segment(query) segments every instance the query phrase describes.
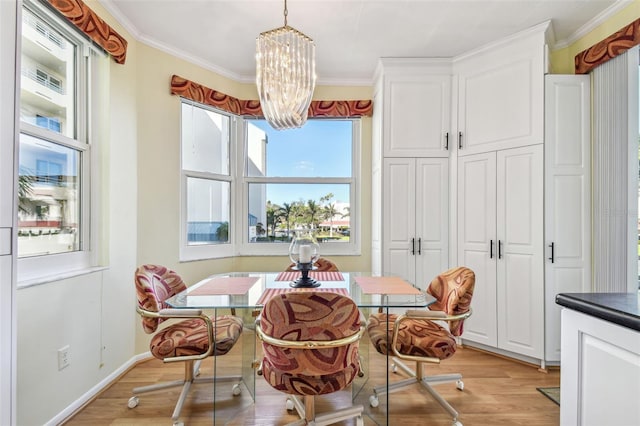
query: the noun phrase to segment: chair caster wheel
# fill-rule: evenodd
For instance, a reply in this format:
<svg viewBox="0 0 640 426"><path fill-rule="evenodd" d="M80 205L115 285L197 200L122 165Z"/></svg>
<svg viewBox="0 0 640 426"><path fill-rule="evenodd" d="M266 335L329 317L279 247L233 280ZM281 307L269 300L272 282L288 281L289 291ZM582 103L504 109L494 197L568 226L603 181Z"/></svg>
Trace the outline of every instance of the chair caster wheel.
<svg viewBox="0 0 640 426"><path fill-rule="evenodd" d="M458 380L456 383L456 388L461 391L464 389L464 384L462 380Z"/></svg>
<svg viewBox="0 0 640 426"><path fill-rule="evenodd" d="M369 399L370 406L375 408L379 406L379 400L377 396L375 395L371 395Z"/></svg>
<svg viewBox="0 0 640 426"><path fill-rule="evenodd" d="M128 401L128 408L132 409L138 406L139 402L139 398L135 396L132 396Z"/></svg>
<svg viewBox="0 0 640 426"><path fill-rule="evenodd" d="M394 362L391 366L391 370L393 373L397 373L398 368L396 364Z"/></svg>
<svg viewBox="0 0 640 426"><path fill-rule="evenodd" d="M173 426L184 426L184 423L179 421L177 421L173 423Z"/></svg>
<svg viewBox="0 0 640 426"><path fill-rule="evenodd" d="M234 384L232 388L232 392L233 396L237 396L241 394L241 388L239 384Z"/></svg>
<svg viewBox="0 0 640 426"><path fill-rule="evenodd" d="M460 422L456 420L456 421L453 422L452 426L462 426L464 425Z"/></svg>
<svg viewBox="0 0 640 426"><path fill-rule="evenodd" d="M361 415L356 418L356 426L364 426L364 422L362 417Z"/></svg>
<svg viewBox="0 0 640 426"><path fill-rule="evenodd" d="M288 398L286 401L286 407L287 411L291 411L294 410L294 404L292 400Z"/></svg>

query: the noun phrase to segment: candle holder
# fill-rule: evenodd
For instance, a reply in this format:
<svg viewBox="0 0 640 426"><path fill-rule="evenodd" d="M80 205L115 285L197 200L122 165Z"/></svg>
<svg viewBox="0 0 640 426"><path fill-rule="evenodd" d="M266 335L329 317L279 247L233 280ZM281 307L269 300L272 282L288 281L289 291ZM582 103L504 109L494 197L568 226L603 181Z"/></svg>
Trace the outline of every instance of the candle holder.
<svg viewBox="0 0 640 426"><path fill-rule="evenodd" d="M301 271L301 277L290 283L290 287L301 288L311 288L320 286L320 283L309 277L309 271L316 269L313 265L315 261L320 257L318 252L319 246L310 230L301 230L296 232L289 248L289 256L291 260L295 265L292 269Z"/></svg>
<svg viewBox="0 0 640 426"><path fill-rule="evenodd" d="M301 277L296 280L291 282L290 286L294 288L312 288L319 287L321 284L312 278L308 277L309 271L317 269L318 268L313 266L313 263L309 262L310 263L297 263L292 269L301 271Z"/></svg>

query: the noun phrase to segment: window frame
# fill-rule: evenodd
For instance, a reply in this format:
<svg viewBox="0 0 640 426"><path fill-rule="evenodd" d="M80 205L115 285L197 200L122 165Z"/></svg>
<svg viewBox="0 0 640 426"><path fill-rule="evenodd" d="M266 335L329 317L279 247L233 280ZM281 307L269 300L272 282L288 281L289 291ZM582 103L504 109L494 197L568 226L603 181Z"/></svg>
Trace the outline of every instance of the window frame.
<svg viewBox="0 0 640 426"><path fill-rule="evenodd" d="M246 177L246 166L248 146L246 136L246 118L181 96L178 106L180 117L180 135L182 135L182 104L186 103L230 117L229 176L203 172L190 171L182 168L182 138L180 142L180 168L179 261L184 262L239 256L288 256L289 243L249 243L249 185L257 183L336 184L350 184L350 212L351 222L349 243L325 242L320 245L321 255L360 255L362 238L361 209L361 166L362 122L361 118L330 118L334 120L348 120L352 122L352 153L351 176L342 178L338 177L325 178L291 177ZM189 177L230 181L231 185L230 203L229 244L219 244L187 245L187 181Z"/></svg>
<svg viewBox="0 0 640 426"><path fill-rule="evenodd" d="M289 244L281 243L263 243L249 242L249 236L247 231L249 227L249 185L258 183L269 184L350 184L350 217L355 219L350 222L350 235L349 242L323 242L320 246L321 255L361 255L360 181L361 177L361 118L331 118L331 120L347 120L352 122L352 128L351 177L254 177L246 176L246 166L248 145L246 135L246 120L242 120L241 132L243 153L236 166L242 171L238 184L241 196L242 222L239 232L235 237L238 242L240 255L249 256L288 255ZM323 118L311 119L308 120L324 120Z"/></svg>
<svg viewBox="0 0 640 426"><path fill-rule="evenodd" d="M80 199L79 228L80 237L78 250L68 252L18 258L17 276L19 288L42 282L47 282L52 277L64 276L89 269L97 265L98 253L97 239L98 209L98 161L95 155L98 127L92 125L97 119L98 104L101 92L98 60L105 58L105 54L94 47L90 41L70 23L62 19L46 5L34 0L25 0L19 10L19 36L22 37L22 13L25 8L61 34L77 46L76 59L74 67L76 91L73 103L75 129L73 138L49 129L18 120L19 130L18 138L23 134L77 151L80 156L78 176L78 195ZM16 78L16 91L20 94L21 80ZM23 55L20 51L20 62Z"/></svg>
<svg viewBox="0 0 640 426"><path fill-rule="evenodd" d="M233 141L237 134L238 117L225 111L184 98L180 98L179 108L180 120L180 211L179 238L180 244L179 257L180 261L193 261L235 256L236 248L234 233L237 226L232 219L236 216L235 204L236 196L234 185L236 170L236 145ZM182 104L188 104L229 117L229 145L228 149L229 161L229 175L207 172L187 170L183 169L182 140L182 128L183 124L182 115ZM189 245L187 239L187 184L188 178L196 178L209 180L230 182L230 201L229 242L220 244Z"/></svg>

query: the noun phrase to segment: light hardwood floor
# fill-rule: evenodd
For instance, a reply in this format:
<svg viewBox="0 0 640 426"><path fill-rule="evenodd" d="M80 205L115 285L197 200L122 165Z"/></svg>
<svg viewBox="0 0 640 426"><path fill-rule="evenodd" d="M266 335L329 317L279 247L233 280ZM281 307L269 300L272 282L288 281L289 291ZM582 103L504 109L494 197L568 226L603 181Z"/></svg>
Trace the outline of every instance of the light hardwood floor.
<svg viewBox="0 0 640 426"><path fill-rule="evenodd" d="M468 347L459 349L453 357L429 368L426 374L462 373L465 386L464 391L458 391L453 383L438 384L435 389L461 413L459 419L465 426L484 425L517 425L538 426L559 424L559 406L541 394L536 388L559 386L559 370L551 370L547 373L539 372L536 367L489 354ZM183 373L182 365L168 365L154 359L138 364L86 406L65 422L66 426L97 425L170 425L172 412L179 393L178 388L141 395L138 407L129 410L127 403L132 388L161 381L180 379ZM231 384L218 384L216 390L217 399L214 423L213 390L211 385L201 384L194 387L182 411L181 420L187 425L283 425L296 420L297 416L285 410L285 396L269 387L261 376L256 378L256 402L251 399L246 389L237 397L231 396ZM452 420L428 393L417 386L412 387L390 394L389 425L416 426L420 425L451 426ZM383 383L386 366L385 358L369 347L361 345L361 350L369 350L370 377L363 392L357 395L356 402L365 408L365 425L385 424L382 420L386 408L384 402L377 408L372 408L367 404L371 386ZM350 405L351 391L346 391L316 399L316 412ZM218 370L228 374L235 374L241 362L240 348L234 348L231 353L219 358ZM213 372L213 361L208 359L201 369L202 376ZM402 373L391 374L391 381L403 378ZM349 421L340 424L352 426L356 422Z"/></svg>

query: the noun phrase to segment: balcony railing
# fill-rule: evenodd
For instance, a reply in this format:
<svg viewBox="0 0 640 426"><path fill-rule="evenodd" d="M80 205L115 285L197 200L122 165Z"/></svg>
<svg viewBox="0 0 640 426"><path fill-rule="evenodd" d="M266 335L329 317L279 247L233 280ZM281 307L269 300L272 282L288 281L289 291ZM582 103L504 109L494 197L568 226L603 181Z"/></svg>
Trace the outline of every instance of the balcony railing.
<svg viewBox="0 0 640 426"><path fill-rule="evenodd" d="M37 70L26 68L22 68L21 72L22 76L24 76L36 82L41 85L58 93L64 95L65 93L64 89L60 86L56 84L51 83L49 79L37 74Z"/></svg>
<svg viewBox="0 0 640 426"><path fill-rule="evenodd" d="M38 18L28 13L23 13L23 23L34 29L46 39L50 41L54 44L62 49L66 49L66 43L64 39L55 31L51 29Z"/></svg>

